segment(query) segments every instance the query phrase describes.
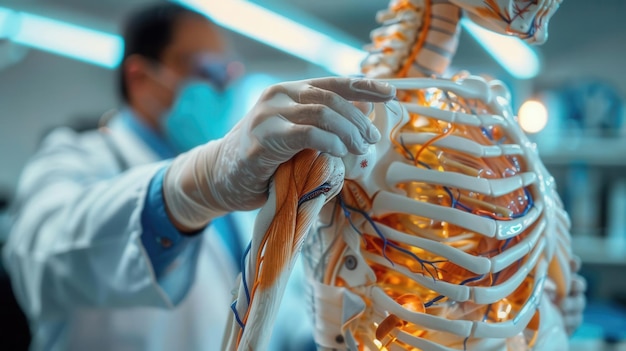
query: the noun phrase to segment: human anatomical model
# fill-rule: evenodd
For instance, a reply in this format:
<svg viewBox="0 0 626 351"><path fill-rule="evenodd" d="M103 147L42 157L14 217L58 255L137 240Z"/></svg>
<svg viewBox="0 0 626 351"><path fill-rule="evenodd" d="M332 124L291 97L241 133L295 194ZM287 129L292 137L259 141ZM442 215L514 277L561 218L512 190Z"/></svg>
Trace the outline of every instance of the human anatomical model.
<svg viewBox="0 0 626 351"><path fill-rule="evenodd" d="M383 135L389 136L371 148L369 155L345 157L346 174L342 193L323 209L319 225L311 232L305 244L305 261L311 286L317 342L322 350L486 350L567 349L567 337L555 302L545 295L546 286L556 286L555 301L567 295L571 278L569 220L556 193L553 179L543 166L534 147L522 133L511 110L508 90L502 83L460 73L447 80L436 77L444 73L456 48L462 7L478 23L490 29L520 37L531 42L544 42L548 20L558 7L559 1L411 1L392 1L388 10L378 14L382 27L372 32L371 54L362 65L364 75L375 78L402 78L388 80L399 89L398 102L376 106L371 118Z"/></svg>
<svg viewBox="0 0 626 351"><path fill-rule="evenodd" d="M258 217L237 298L233 306L233 321L225 342L228 350L264 349L275 313L291 268L302 244L309 283L316 341L321 350L486 350L566 349L567 339L555 302L567 295L571 281L569 222L556 193L554 183L540 161L535 150L517 125L509 104L510 95L502 83L459 73L448 79L439 78L447 68L457 44L462 7L471 19L488 28L533 42L545 41L547 22L561 1L392 0L388 10L378 16L383 25L373 32L373 43L361 69L368 78L386 79L398 89L398 102L376 105L370 117L384 137L365 156L347 156L341 162L322 154L304 151L277 172L269 200ZM319 213L318 223L305 235Z"/></svg>

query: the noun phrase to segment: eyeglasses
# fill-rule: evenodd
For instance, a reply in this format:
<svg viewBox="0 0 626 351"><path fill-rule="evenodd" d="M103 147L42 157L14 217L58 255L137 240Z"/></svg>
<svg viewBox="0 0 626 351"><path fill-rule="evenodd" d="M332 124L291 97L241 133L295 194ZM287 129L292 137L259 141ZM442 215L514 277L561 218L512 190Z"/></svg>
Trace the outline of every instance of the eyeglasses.
<svg viewBox="0 0 626 351"><path fill-rule="evenodd" d="M212 55L206 54L208 55L201 55L194 58L194 77L207 80L211 84L213 84L218 90L223 90L232 82L244 74L245 68L243 64L239 61L226 58L222 56Z"/></svg>

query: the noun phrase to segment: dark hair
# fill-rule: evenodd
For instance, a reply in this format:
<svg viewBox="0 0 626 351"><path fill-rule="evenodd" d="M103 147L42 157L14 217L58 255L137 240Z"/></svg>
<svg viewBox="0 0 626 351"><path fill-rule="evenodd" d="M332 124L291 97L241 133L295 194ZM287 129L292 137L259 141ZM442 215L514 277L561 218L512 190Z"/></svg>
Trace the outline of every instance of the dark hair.
<svg viewBox="0 0 626 351"><path fill-rule="evenodd" d="M132 55L140 55L153 61L159 61L162 57L163 52L170 43L177 22L181 17L190 16L195 16L209 20L208 18L190 9L178 4L169 3L159 3L144 7L133 13L126 19L123 31L124 47L122 62L118 68L119 92L124 102L128 102L129 98L123 64L128 57Z"/></svg>

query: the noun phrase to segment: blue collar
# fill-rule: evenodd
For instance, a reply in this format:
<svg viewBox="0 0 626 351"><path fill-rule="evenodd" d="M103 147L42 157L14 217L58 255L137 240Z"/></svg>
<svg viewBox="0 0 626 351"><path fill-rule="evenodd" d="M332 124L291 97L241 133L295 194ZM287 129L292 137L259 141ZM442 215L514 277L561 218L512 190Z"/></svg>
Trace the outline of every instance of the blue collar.
<svg viewBox="0 0 626 351"><path fill-rule="evenodd" d="M134 113L131 108L125 107L120 112L120 122L143 141L152 151L156 153L159 158L164 159L174 158L178 155L164 139L163 137L151 128Z"/></svg>

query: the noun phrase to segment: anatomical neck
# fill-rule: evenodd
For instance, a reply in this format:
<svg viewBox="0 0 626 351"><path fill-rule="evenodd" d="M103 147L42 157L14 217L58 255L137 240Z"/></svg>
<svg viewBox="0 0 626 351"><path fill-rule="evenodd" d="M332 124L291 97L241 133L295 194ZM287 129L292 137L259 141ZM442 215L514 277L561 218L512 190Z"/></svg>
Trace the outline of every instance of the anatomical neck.
<svg viewBox="0 0 626 351"><path fill-rule="evenodd" d="M398 0L391 2L388 9L381 11L377 14L377 21L382 25L371 33L372 43L368 48L370 54L362 64L362 72L369 78L380 78L429 77L443 75L450 63L457 47L460 28L461 9L445 0Z"/></svg>

